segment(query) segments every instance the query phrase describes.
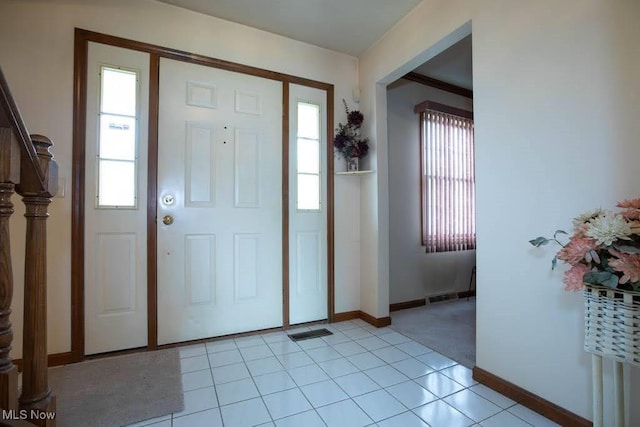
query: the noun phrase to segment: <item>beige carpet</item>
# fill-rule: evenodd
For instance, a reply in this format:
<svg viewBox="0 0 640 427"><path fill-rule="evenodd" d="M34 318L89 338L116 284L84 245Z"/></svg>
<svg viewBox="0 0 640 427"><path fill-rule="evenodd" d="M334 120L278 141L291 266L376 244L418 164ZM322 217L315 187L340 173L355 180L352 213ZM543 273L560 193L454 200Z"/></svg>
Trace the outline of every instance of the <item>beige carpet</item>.
<svg viewBox="0 0 640 427"><path fill-rule="evenodd" d="M121 426L164 415L184 409L179 354L177 348L98 359L49 369L49 383L53 394L57 396L57 425L61 427L104 427Z"/></svg>
<svg viewBox="0 0 640 427"><path fill-rule="evenodd" d="M448 357L469 368L473 368L475 364L475 341L476 321L475 298L471 298L468 302L466 299L434 303L421 307L391 312L392 323L391 328L436 351Z"/></svg>

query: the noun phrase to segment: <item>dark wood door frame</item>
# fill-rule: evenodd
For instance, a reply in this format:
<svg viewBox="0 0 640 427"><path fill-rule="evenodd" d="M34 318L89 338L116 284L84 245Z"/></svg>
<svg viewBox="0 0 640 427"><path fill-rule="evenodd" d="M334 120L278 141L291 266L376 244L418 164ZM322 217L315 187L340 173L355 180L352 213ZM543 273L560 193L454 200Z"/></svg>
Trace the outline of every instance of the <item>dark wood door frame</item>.
<svg viewBox="0 0 640 427"><path fill-rule="evenodd" d="M160 57L237 72L282 82L283 97L282 150L282 213L283 277L283 328L289 327L289 201L289 84L295 84L325 90L327 98L327 119L326 124L327 146L327 276L328 319L331 323L335 318L334 227L334 170L332 145L329 139L333 132L334 96L334 86L331 84L222 60L188 52L76 28L74 43L73 141L72 166L71 304L71 360L77 362L84 358L85 321L84 316L84 269L85 161L86 107L88 56L89 41L149 53L150 57L149 104L147 206L147 270L148 350L157 350L157 232L156 228L159 85Z"/></svg>

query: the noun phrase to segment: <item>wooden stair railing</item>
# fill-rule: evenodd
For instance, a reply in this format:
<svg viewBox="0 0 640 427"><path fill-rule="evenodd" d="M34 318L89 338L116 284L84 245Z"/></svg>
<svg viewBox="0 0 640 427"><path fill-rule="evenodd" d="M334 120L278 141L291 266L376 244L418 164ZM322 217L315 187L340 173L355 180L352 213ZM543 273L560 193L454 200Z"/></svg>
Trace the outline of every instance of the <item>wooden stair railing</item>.
<svg viewBox="0 0 640 427"><path fill-rule="evenodd" d="M55 420L46 415L55 412L55 398L49 389L47 376L46 275L46 223L48 206L57 190L57 165L49 150L53 144L48 138L41 135L29 135L0 67L0 411L1 416L18 418L25 413L30 423L40 426L55 426ZM9 219L13 212L11 197L15 190L22 197L27 225L24 276L23 368L22 393L18 398L18 372L10 356L13 335L10 319L13 290L13 273L11 260Z"/></svg>

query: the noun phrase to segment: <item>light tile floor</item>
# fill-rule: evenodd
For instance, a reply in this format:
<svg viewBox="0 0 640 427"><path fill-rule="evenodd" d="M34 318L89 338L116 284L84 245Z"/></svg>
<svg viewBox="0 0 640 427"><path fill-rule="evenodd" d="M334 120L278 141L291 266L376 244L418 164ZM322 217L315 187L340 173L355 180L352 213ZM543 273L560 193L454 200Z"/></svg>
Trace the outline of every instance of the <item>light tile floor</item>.
<svg viewBox="0 0 640 427"><path fill-rule="evenodd" d="M321 426L336 427L378 426L383 427L434 427L481 426L487 427L556 426L553 422L473 380L470 370L448 358L388 328L376 329L360 319L335 324L296 329L296 333L306 329L326 328L334 333L330 336L293 343L284 332L275 332L254 336L212 342L180 348L185 409L181 412L135 424L134 426L172 427L242 427L246 426L309 427Z"/></svg>

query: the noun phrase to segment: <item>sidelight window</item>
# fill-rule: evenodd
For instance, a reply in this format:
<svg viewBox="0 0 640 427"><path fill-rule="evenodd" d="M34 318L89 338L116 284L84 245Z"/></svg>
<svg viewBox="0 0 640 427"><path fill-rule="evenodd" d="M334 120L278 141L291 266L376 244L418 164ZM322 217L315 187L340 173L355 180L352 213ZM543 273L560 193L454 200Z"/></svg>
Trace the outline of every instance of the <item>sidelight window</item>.
<svg viewBox="0 0 640 427"><path fill-rule="evenodd" d="M297 122L296 149L297 157L296 162L297 178L297 210L316 211L320 210L321 180L321 141L320 116L321 110L319 105L306 102L297 102Z"/></svg>
<svg viewBox="0 0 640 427"><path fill-rule="evenodd" d="M98 140L98 177L97 206L111 208L135 208L137 204L137 178L138 106L138 85L139 77L137 72L109 66L101 66L101 73Z"/></svg>

